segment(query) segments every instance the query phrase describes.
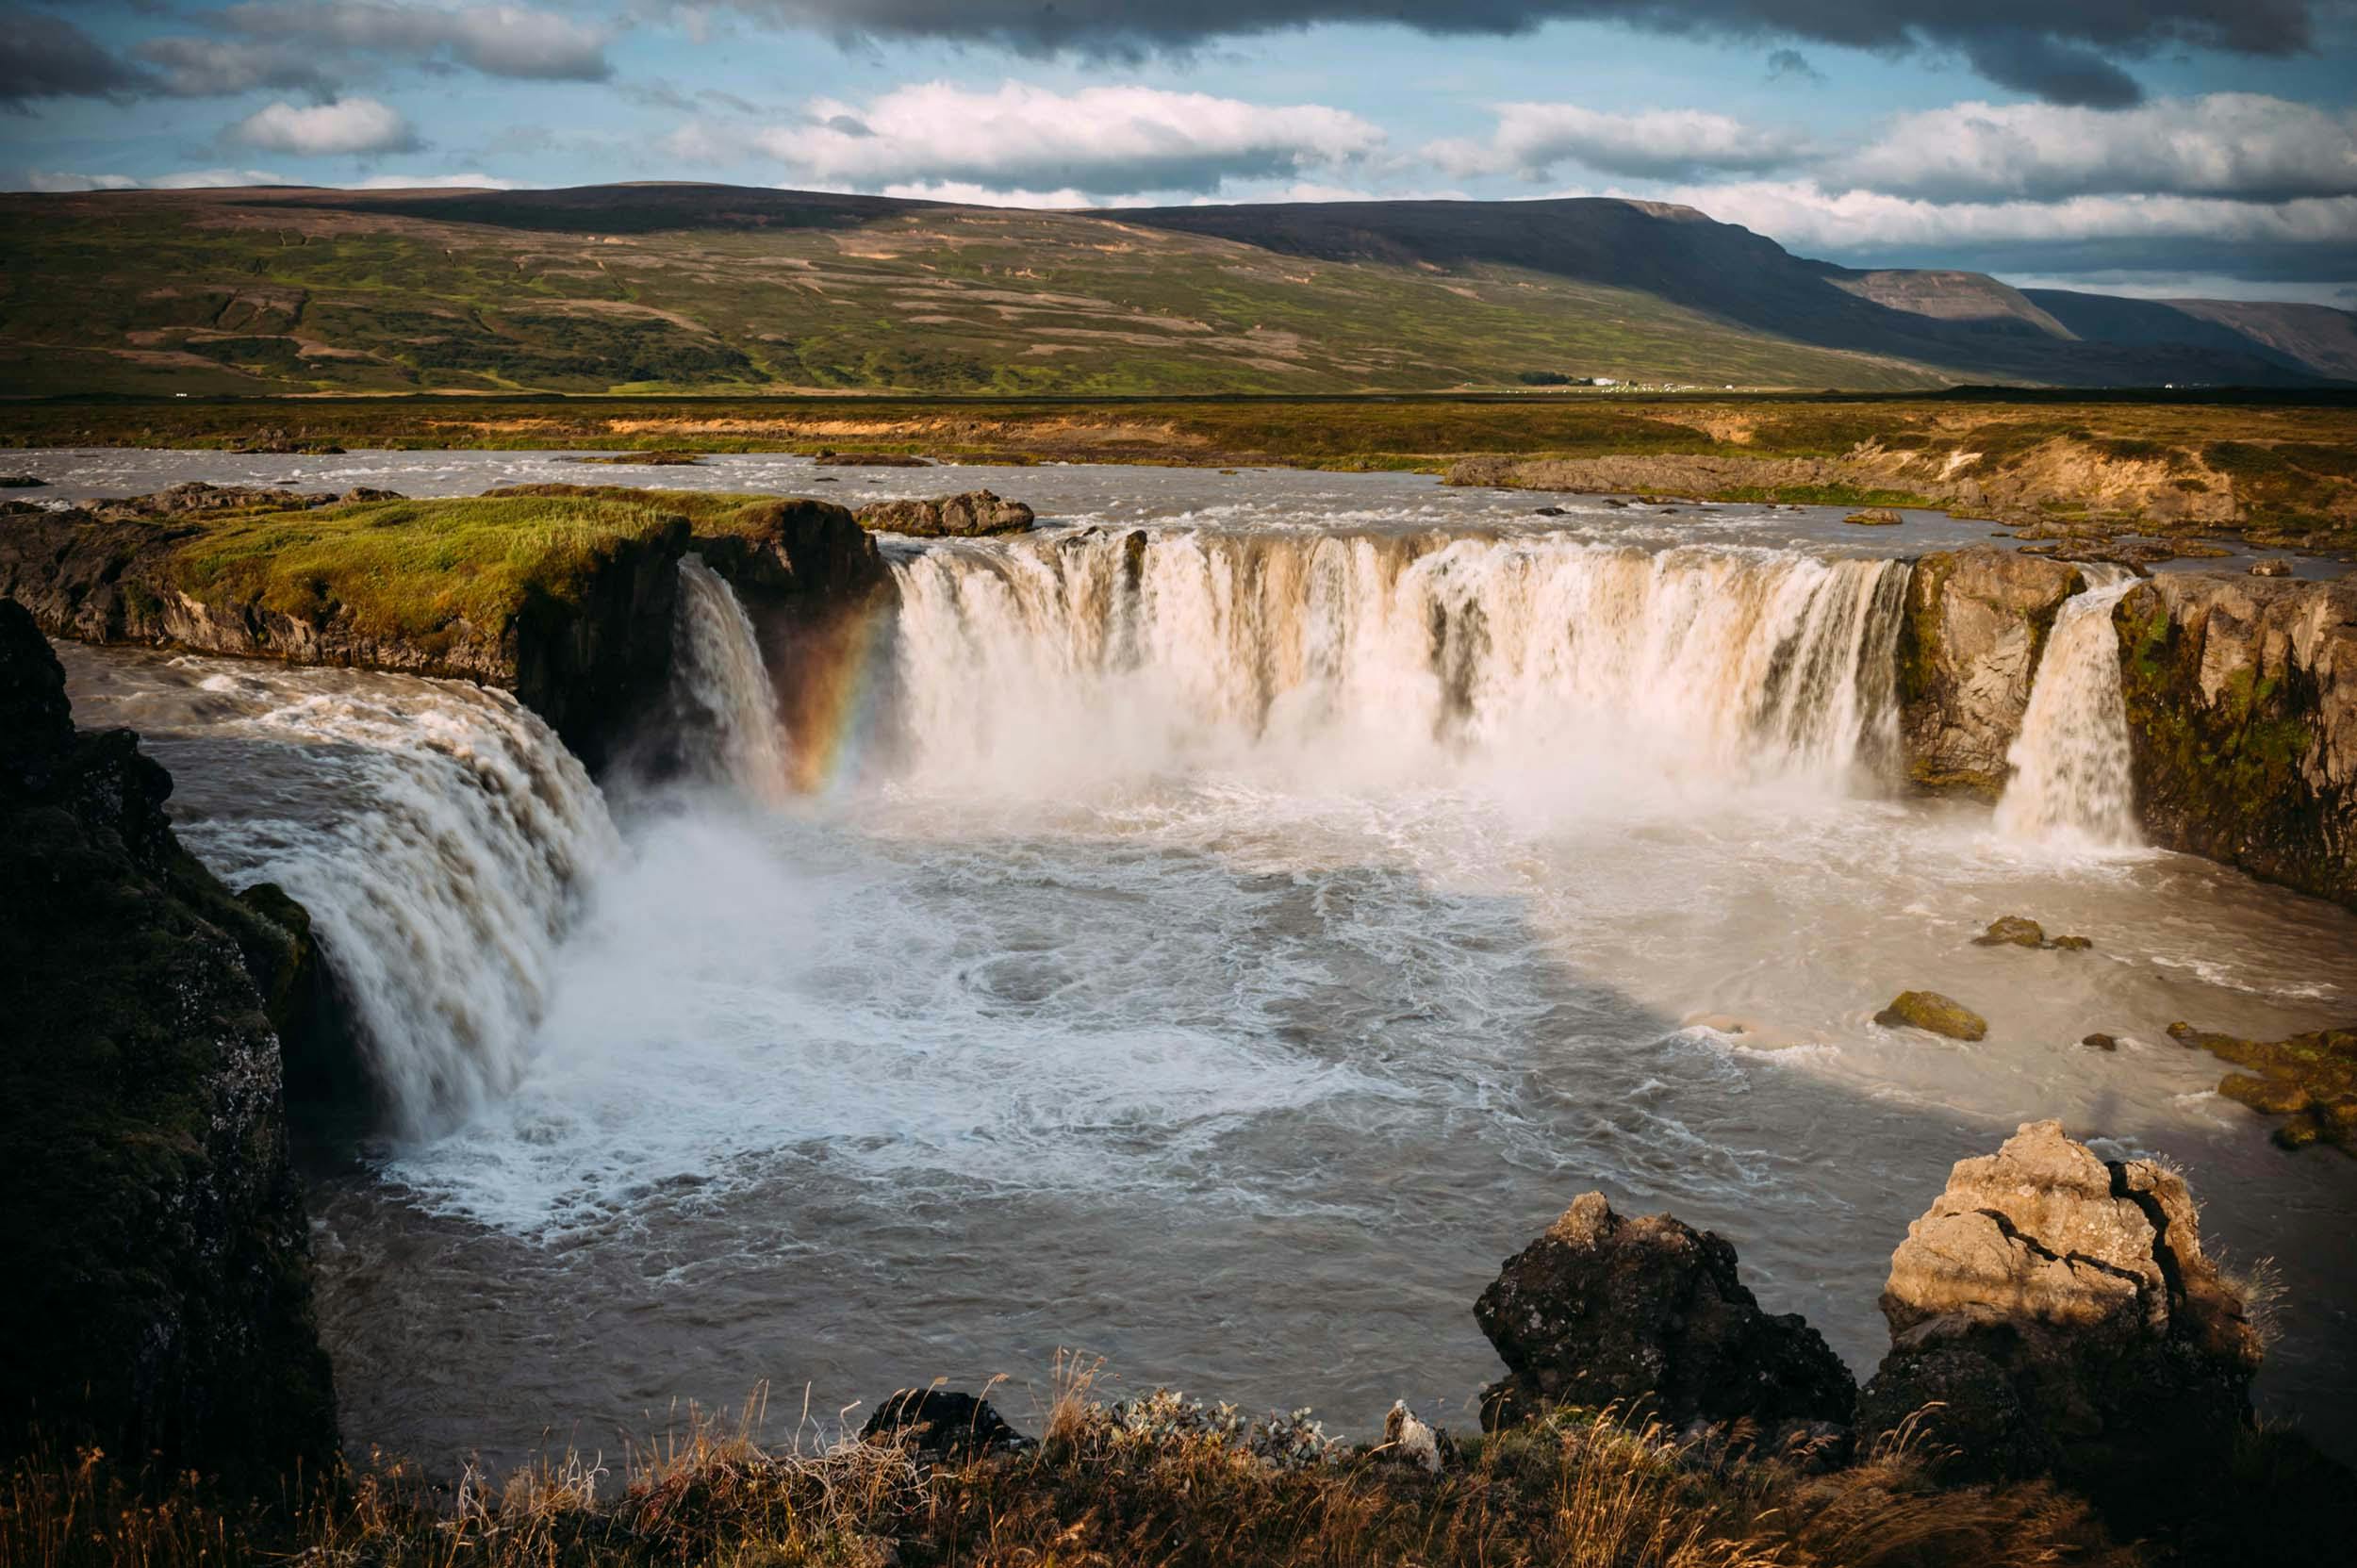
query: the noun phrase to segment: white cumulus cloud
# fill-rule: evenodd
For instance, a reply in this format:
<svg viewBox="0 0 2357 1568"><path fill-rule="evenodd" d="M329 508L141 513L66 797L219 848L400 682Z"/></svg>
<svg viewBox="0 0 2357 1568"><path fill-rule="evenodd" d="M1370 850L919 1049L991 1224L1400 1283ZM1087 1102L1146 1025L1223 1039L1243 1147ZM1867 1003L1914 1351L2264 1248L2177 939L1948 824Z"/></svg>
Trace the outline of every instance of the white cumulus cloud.
<svg viewBox="0 0 2357 1568"><path fill-rule="evenodd" d="M264 171L215 168L142 177L113 173L84 173L57 171L28 171L25 177L27 188L38 192L59 193L124 190L188 190L237 188L290 184L280 175Z"/></svg>
<svg viewBox="0 0 2357 1568"><path fill-rule="evenodd" d="M1004 193L1018 190L1096 197L1147 190L1210 191L1228 180L1282 178L1365 159L1382 147L1383 134L1374 124L1345 111L1315 105L1264 106L1205 94L1131 86L1090 87L1065 93L1012 80L985 92L937 81L897 88L864 105L815 99L795 123L750 127L690 124L669 138L666 149L684 161L702 163L753 153L785 165L805 180L870 189L947 185Z"/></svg>
<svg viewBox="0 0 2357 1568"><path fill-rule="evenodd" d="M2156 100L2132 109L2105 111L2034 103L2000 105L1970 101L1896 118L1866 146L1834 160L1826 173L1835 182L1874 190L1948 200L2051 199L2087 194L2174 194L2264 200L2357 193L2357 110L2326 108L2260 94L2221 92L2187 100Z"/></svg>
<svg viewBox="0 0 2357 1568"><path fill-rule="evenodd" d="M416 150L420 144L413 126L401 113L380 101L357 96L303 107L278 101L226 128L225 138L249 146L304 156L368 155Z"/></svg>
<svg viewBox="0 0 2357 1568"><path fill-rule="evenodd" d="M1444 172L1459 176L1510 173L1540 179L1564 162L1629 177L1688 178L1705 171L1756 173L1790 165L1808 154L1807 139L1793 130L1752 125L1725 115L1691 108L1657 109L1620 115L1567 103L1511 103L1496 106L1497 124L1487 140L1442 140L1426 148L1426 156Z"/></svg>

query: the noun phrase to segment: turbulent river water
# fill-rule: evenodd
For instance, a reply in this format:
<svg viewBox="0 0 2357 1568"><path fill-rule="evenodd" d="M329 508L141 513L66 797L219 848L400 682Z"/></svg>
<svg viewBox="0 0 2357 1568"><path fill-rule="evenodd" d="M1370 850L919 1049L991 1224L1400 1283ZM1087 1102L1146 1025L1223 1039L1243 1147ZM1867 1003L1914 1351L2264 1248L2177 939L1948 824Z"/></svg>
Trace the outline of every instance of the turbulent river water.
<svg viewBox="0 0 2357 1568"><path fill-rule="evenodd" d="M684 566L679 694L709 764L686 783L594 787L539 722L503 697L453 685L140 652L64 648L81 722L135 724L178 779L173 811L191 845L233 882L278 879L319 916L392 1101L387 1128L314 1172L315 1239L348 1436L439 1464L570 1443L607 1452L766 1382L773 1406L833 1412L909 1382L1013 1380L998 1397L1023 1421L1060 1345L1104 1355L1114 1388L1169 1383L1255 1408L1315 1404L1335 1428L1364 1436L1394 1396L1460 1424L1496 1365L1468 1310L1498 1264L1586 1188L1723 1232L1771 1310L1804 1312L1862 1373L1887 1342L1874 1303L1892 1248L1958 1160L2048 1114L2108 1149L2165 1152L2205 1199L2204 1237L2242 1265L2271 1258L2284 1292L2262 1400L2345 1455L2357 1451L2357 1161L2276 1151L2261 1120L2213 1093L2221 1066L2166 1040L2172 1019L2268 1037L2357 1014L2357 916L2134 842L2105 608L2125 584L2099 584L2060 617L1999 808L1923 801L1895 789L1890 652L1906 553L1981 532L1942 521L1847 532L1826 514L1730 507L1530 517L1532 500L1449 491L1412 478L1064 470L850 474L843 499L992 485L1040 505L1047 526L1017 540L892 546L901 607L862 668L779 672L832 688L835 723L781 737L750 628L723 582ZM424 454L317 460L247 476L465 491L558 470L540 455ZM1944 990L1987 1015L1989 1038L1970 1046L1875 1027L1872 1013L1904 987ZM149 457L47 454L50 476L89 490L238 473ZM1973 949L1969 936L2006 913L2094 938L2088 954ZM799 491L817 476L784 459L747 459L646 479Z"/></svg>

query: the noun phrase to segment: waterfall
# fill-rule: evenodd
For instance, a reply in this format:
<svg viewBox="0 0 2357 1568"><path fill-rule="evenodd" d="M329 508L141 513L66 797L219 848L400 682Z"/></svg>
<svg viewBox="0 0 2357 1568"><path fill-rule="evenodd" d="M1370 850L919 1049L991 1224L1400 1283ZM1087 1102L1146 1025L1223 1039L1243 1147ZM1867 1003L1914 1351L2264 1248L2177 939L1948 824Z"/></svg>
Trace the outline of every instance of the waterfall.
<svg viewBox="0 0 2357 1568"><path fill-rule="evenodd" d="M898 563L899 673L906 735L919 773L1047 786L1093 771L1132 776L1278 753L1297 767L1413 773L1481 757L1629 775L1647 762L1685 776L1807 777L1837 785L1887 767L1896 738L1890 678L1905 567L1884 561L1831 561L1786 552L1687 547L1655 553L1591 544L1562 534L1438 535L1239 534L1171 528L939 545Z"/></svg>
<svg viewBox="0 0 2357 1568"><path fill-rule="evenodd" d="M519 1080L546 1003L556 952L586 884L614 858L619 843L600 791L552 732L507 695L456 683L190 661L206 673L192 691L208 746L230 751L197 768L178 763L180 805L203 813L181 827L184 838L216 871L237 882L275 881L305 905L358 1024L359 1045L397 1131L428 1132L504 1093ZM203 776L218 779L208 801Z"/></svg>
<svg viewBox="0 0 2357 1568"><path fill-rule="evenodd" d="M777 715L778 705L752 625L730 584L691 553L679 561L680 589L675 616L673 685L682 728L711 737L705 755L709 768L752 800L775 800L787 790L788 766Z"/></svg>
<svg viewBox="0 0 2357 1568"><path fill-rule="evenodd" d="M2136 580L2123 570L2087 566L2090 586L2064 602L2049 635L2019 734L2007 756L2015 771L1996 810L1996 828L2003 837L2026 840L2070 839L2105 846L2132 846L2139 843L2130 764L2130 745L2112 610Z"/></svg>

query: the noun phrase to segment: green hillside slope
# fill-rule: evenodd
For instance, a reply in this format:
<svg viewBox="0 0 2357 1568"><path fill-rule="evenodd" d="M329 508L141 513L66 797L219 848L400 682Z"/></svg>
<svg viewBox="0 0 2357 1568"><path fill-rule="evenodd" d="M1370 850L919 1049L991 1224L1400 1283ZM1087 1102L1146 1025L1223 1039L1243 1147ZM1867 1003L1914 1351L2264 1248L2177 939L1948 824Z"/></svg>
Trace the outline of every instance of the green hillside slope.
<svg viewBox="0 0 2357 1568"><path fill-rule="evenodd" d="M1920 284L1975 274L1845 273L1692 212L1622 202L1403 203L1053 213L706 186L659 185L527 192L251 190L0 195L0 382L16 394L372 391L898 391L958 394L1312 393L1516 387L1535 378L1591 377L1710 387L1902 388L1965 379L2138 380L2167 350L2076 342L2036 309L1982 320L1970 299L2019 297L1997 285ZM2213 353L2215 379L2303 379L2293 358Z"/></svg>

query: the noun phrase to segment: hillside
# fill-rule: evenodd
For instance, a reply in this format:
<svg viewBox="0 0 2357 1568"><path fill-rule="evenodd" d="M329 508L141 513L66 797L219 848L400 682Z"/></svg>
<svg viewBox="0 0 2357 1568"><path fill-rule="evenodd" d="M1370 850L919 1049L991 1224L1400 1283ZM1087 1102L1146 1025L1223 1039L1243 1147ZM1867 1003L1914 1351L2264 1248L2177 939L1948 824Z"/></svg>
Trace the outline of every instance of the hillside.
<svg viewBox="0 0 2357 1568"><path fill-rule="evenodd" d="M1975 379L2093 386L2166 381L2297 385L2356 373L2351 318L2333 310L2027 295L1976 273L1854 272L1795 257L1770 240L1688 209L1618 201L1277 205L1055 213L714 186L653 185L525 192L264 190L0 196L0 370L17 393L799 390L1014 394L1309 393L1513 387L1535 375L1771 388L1904 388Z"/></svg>

